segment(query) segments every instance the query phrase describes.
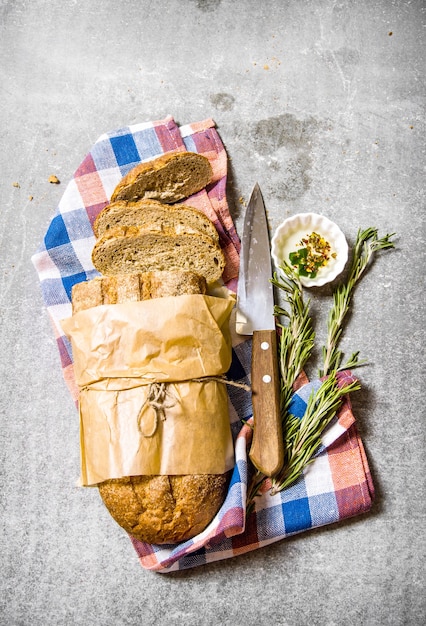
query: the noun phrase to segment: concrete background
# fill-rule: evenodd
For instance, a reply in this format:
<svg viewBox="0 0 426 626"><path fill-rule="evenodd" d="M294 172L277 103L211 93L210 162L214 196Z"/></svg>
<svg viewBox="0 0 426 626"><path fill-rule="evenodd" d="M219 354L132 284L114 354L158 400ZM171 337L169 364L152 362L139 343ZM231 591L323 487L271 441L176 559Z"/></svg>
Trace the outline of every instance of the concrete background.
<svg viewBox="0 0 426 626"><path fill-rule="evenodd" d="M102 1L0 0L2 149L1 154L1 396L1 624L10 625L274 625L420 625L425 623L425 493L424 328L425 164L424 103L425 23L424 2L417 0L156 0ZM359 227L377 226L380 234L397 232L397 250L381 255L358 289L342 347L360 351L370 364L359 372L364 389L353 399L378 494L371 514L299 536L238 558L164 577L141 569L129 540L106 513L96 491L75 488L79 457L77 415L62 379L56 347L30 259L41 240L68 180L96 139L105 132L127 124L158 119L170 113L180 124L214 117L230 158L229 202L239 229L242 223L240 196L247 198L256 179L263 189L272 230L288 215L311 209L337 221L351 244ZM313 297L320 323L329 302L326 289ZM62 185L48 184L50 174L56 174Z"/></svg>

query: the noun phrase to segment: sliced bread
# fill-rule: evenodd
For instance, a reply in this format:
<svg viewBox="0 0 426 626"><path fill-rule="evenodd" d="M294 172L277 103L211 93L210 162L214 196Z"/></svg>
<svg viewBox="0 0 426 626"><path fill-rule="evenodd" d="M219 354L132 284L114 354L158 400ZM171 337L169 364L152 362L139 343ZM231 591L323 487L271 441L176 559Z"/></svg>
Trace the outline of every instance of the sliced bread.
<svg viewBox="0 0 426 626"><path fill-rule="evenodd" d="M135 226L111 228L107 233L96 242L92 252L92 261L94 266L101 274L108 275L155 271L185 270L194 272L204 277L208 284L218 281L221 277L225 267L225 257L220 247L214 240L200 232L196 233L177 233L173 230L161 232L155 232Z"/></svg>
<svg viewBox="0 0 426 626"><path fill-rule="evenodd" d="M153 160L139 164L128 172L121 180L112 193L111 202L122 200L134 202L144 198L152 198L168 203L173 203L184 199L206 187L212 180L213 172L209 160L203 155L192 152L172 152L163 155Z"/></svg>
<svg viewBox="0 0 426 626"><path fill-rule="evenodd" d="M72 290L72 313L75 314L82 310L106 304L118 304L126 302L137 302L143 300L168 296L176 296L184 294L206 294L206 283L204 278L192 272L184 271L154 271L145 273L123 274L99 277L75 284Z"/></svg>
<svg viewBox="0 0 426 626"><path fill-rule="evenodd" d="M218 243L219 238L216 228L204 213L191 207L183 205L176 206L168 205L152 199L143 199L137 202L118 201L110 204L101 211L93 225L95 236L99 238L112 228L119 226L139 226L153 230L163 231L172 228L177 231L190 228L204 233Z"/></svg>

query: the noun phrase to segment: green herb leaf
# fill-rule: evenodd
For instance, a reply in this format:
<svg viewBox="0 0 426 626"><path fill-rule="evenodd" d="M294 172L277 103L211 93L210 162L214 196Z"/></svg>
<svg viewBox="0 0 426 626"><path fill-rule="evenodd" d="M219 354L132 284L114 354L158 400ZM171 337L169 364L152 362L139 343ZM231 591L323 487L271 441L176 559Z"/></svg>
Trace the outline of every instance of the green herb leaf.
<svg viewBox="0 0 426 626"><path fill-rule="evenodd" d="M358 230L351 265L346 283L338 286L333 295L333 305L329 314L327 326L328 331L326 344L323 348L323 368L319 371L320 376L325 376L329 371L341 369L342 354L337 348L341 335L343 322L349 310L355 287L367 268L376 252L380 250L394 248L394 244L391 240L395 233L389 234L379 239L377 229L371 227L364 230ZM352 368L359 362L352 359Z"/></svg>
<svg viewBox="0 0 426 626"><path fill-rule="evenodd" d="M300 256L299 252L291 252L289 255L290 263L293 265L298 265L300 260Z"/></svg>

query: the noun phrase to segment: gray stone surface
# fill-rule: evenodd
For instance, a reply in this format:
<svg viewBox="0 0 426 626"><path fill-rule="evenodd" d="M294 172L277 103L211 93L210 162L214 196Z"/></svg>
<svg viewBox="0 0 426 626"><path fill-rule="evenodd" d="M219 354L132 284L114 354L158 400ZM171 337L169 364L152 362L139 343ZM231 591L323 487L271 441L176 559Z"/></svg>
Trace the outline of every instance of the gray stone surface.
<svg viewBox="0 0 426 626"><path fill-rule="evenodd" d="M1 87L0 114L2 123L0 243L1 362L1 566L0 623L7 625L249 625L420 625L425 623L425 506L424 315L425 177L424 110L425 17L421 0L270 0L254 1L210 0L104 1L2 0L0 4ZM376 484L377 498L371 514L283 541L239 558L172 575L154 574L141 569L128 538L106 513L95 490L81 490L74 485L78 470L78 419L60 372L56 347L30 257L39 244L67 183L84 155L102 133L128 124L162 118L170 112L180 124L213 116L230 157L229 202L239 230L242 223L240 196L247 198L255 180L261 184L273 229L288 215L311 209L336 220L352 243L359 227L377 226L380 233L397 232L397 250L381 255L359 288L342 347L360 351L370 364L359 372L364 388L353 400ZM329 301L326 289L313 298L321 325ZM58 187L47 182L53 172L62 182Z"/></svg>

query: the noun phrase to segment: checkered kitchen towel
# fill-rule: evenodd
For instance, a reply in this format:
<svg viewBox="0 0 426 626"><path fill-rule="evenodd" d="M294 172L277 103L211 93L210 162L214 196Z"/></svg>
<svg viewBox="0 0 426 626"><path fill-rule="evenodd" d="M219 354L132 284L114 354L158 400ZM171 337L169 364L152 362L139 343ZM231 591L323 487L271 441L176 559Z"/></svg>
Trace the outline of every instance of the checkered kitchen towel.
<svg viewBox="0 0 426 626"><path fill-rule="evenodd" d="M101 136L84 159L67 186L48 228L42 244L32 258L40 280L43 297L52 323L58 346L64 378L76 404L78 400L78 390L74 379L71 347L61 328L60 321L71 315L71 290L73 285L99 275L91 263L91 253L95 240L91 225L98 214L108 203L111 193L123 175L139 162L151 159L165 152L180 150L200 152L208 157L213 167L214 177L208 188L192 196L184 202L201 210L215 223L227 261L224 280L229 289L236 291L239 259L239 239L229 212L226 197L227 155L212 119L179 127L170 116L162 120L129 126ZM171 546L150 545L130 538L144 568L160 572L167 572L194 567L254 550L294 534L360 514L370 509L374 491L362 443L358 435L348 397L334 422L324 432L321 449L302 477L290 488L272 497L266 480L262 493L256 497L253 512L246 517L246 498L250 469L247 459L247 450L252 430L245 422L252 418L250 393L238 387L228 386L230 417L235 446L235 465L226 501L215 518L203 533L184 543ZM233 362L227 377L236 381L249 382L251 342L235 338L233 349ZM292 413L302 416L311 390L320 383L306 381L292 398Z"/></svg>

